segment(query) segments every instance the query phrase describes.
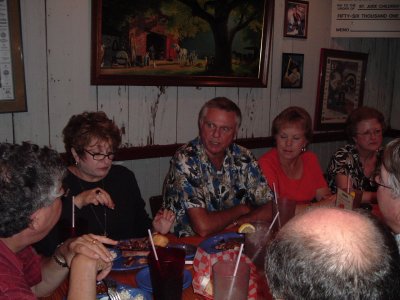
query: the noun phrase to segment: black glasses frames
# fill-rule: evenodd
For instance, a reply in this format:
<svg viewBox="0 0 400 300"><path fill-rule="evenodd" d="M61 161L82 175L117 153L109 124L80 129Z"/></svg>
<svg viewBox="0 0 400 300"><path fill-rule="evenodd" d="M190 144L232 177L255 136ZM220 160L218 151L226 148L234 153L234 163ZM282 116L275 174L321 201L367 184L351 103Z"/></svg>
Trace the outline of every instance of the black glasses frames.
<svg viewBox="0 0 400 300"><path fill-rule="evenodd" d="M93 153L85 149L83 149L84 151L85 152L92 156L93 159L98 161L107 158L110 160L113 160L115 155L115 153L114 152L110 152L106 154L100 153Z"/></svg>

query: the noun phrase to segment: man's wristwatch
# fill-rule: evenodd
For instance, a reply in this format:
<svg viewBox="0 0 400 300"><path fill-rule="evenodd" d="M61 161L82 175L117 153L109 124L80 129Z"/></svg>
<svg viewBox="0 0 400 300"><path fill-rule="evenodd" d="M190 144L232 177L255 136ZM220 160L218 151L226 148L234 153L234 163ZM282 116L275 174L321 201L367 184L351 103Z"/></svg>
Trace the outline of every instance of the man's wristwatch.
<svg viewBox="0 0 400 300"><path fill-rule="evenodd" d="M58 248L63 244L61 243L62 244L58 245L52 257L53 257L54 261L59 265L64 268L69 268L69 267L65 259L66 258L64 258L58 254L57 253Z"/></svg>

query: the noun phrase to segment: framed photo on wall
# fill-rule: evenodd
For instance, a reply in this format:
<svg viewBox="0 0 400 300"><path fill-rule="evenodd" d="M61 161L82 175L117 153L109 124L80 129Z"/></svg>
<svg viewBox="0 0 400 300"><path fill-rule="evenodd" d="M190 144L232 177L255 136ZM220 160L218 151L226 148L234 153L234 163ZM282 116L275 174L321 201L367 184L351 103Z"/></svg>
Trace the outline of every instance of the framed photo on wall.
<svg viewBox="0 0 400 300"><path fill-rule="evenodd" d="M281 84L281 88L302 88L303 84L303 76L304 58L304 54L290 53L282 53L282 69Z"/></svg>
<svg viewBox="0 0 400 300"><path fill-rule="evenodd" d="M272 27L274 0L202 1L161 0L157 1L105 0L92 0L92 47L91 84L96 85L205 86L233 86L266 87Z"/></svg>
<svg viewBox="0 0 400 300"><path fill-rule="evenodd" d="M366 70L368 58L368 54L362 53L328 49L321 49L320 65L319 72L319 81L315 114L314 130L321 130L342 129L347 118L351 111L361 106L363 101L364 86Z"/></svg>
<svg viewBox="0 0 400 300"><path fill-rule="evenodd" d="M20 18L20 0L7 0L5 1L0 1L0 10L1 20L0 25L1 49L0 72L0 113L19 112L27 111L24 68Z"/></svg>
<svg viewBox="0 0 400 300"><path fill-rule="evenodd" d="M284 35L285 37L302 38L307 38L308 22L308 17L309 5L308 1L294 0L285 0L285 4Z"/></svg>

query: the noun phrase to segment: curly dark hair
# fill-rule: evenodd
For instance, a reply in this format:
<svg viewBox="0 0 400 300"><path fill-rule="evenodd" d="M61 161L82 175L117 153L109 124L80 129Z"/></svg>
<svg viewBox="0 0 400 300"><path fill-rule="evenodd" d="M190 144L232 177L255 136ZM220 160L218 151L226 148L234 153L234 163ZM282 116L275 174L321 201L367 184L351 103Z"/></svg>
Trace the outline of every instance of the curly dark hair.
<svg viewBox="0 0 400 300"><path fill-rule="evenodd" d="M346 121L346 132L350 142L354 142L353 139L357 134L357 126L360 122L371 119L375 119L381 124L383 133L386 129L386 125L384 117L382 113L376 109L371 107L365 106L361 106L351 112Z"/></svg>
<svg viewBox="0 0 400 300"><path fill-rule="evenodd" d="M41 208L51 205L54 201L56 197L66 169L60 156L56 151L47 147L41 148L35 144L25 143L20 145L7 143L0 143L0 236L3 237L9 237L20 232L29 226L31 222L31 215L36 211Z"/></svg>
<svg viewBox="0 0 400 300"><path fill-rule="evenodd" d="M68 165L74 164L75 160L70 149L74 148L79 157L83 157L85 153L84 149L91 143L93 139L97 139L101 141L105 141L110 143L112 147L112 151L116 151L120 145L121 141L121 132L120 130L113 120L109 119L105 113L101 111L97 112L84 112L81 114L73 115L66 126L63 130L64 143Z"/></svg>

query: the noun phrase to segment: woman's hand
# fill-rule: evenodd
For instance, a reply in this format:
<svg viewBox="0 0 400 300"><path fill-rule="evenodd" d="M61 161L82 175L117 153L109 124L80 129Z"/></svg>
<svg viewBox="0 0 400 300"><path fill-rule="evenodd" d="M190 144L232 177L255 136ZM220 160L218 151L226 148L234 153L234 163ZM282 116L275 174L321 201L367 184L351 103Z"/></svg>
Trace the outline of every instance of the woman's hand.
<svg viewBox="0 0 400 300"><path fill-rule="evenodd" d="M98 188L93 189L84 191L76 196L74 198L74 204L80 209L84 206L91 204L96 205L100 205L98 204L104 205L111 209L114 209L115 205L110 196L105 190L98 187Z"/></svg>
<svg viewBox="0 0 400 300"><path fill-rule="evenodd" d="M158 232L162 234L165 234L169 232L171 227L175 220L175 215L171 210L165 209L160 209L157 213L152 223L153 225L154 231Z"/></svg>
<svg viewBox="0 0 400 300"><path fill-rule="evenodd" d="M63 243L57 250L61 256L63 256L68 266L70 266L72 260L76 254L81 254L93 259L103 261L104 268L106 271L109 267L105 263L110 263L114 260L110 252L103 244L116 245L118 242L103 236L96 235L92 234L87 234L74 239L70 239Z"/></svg>

